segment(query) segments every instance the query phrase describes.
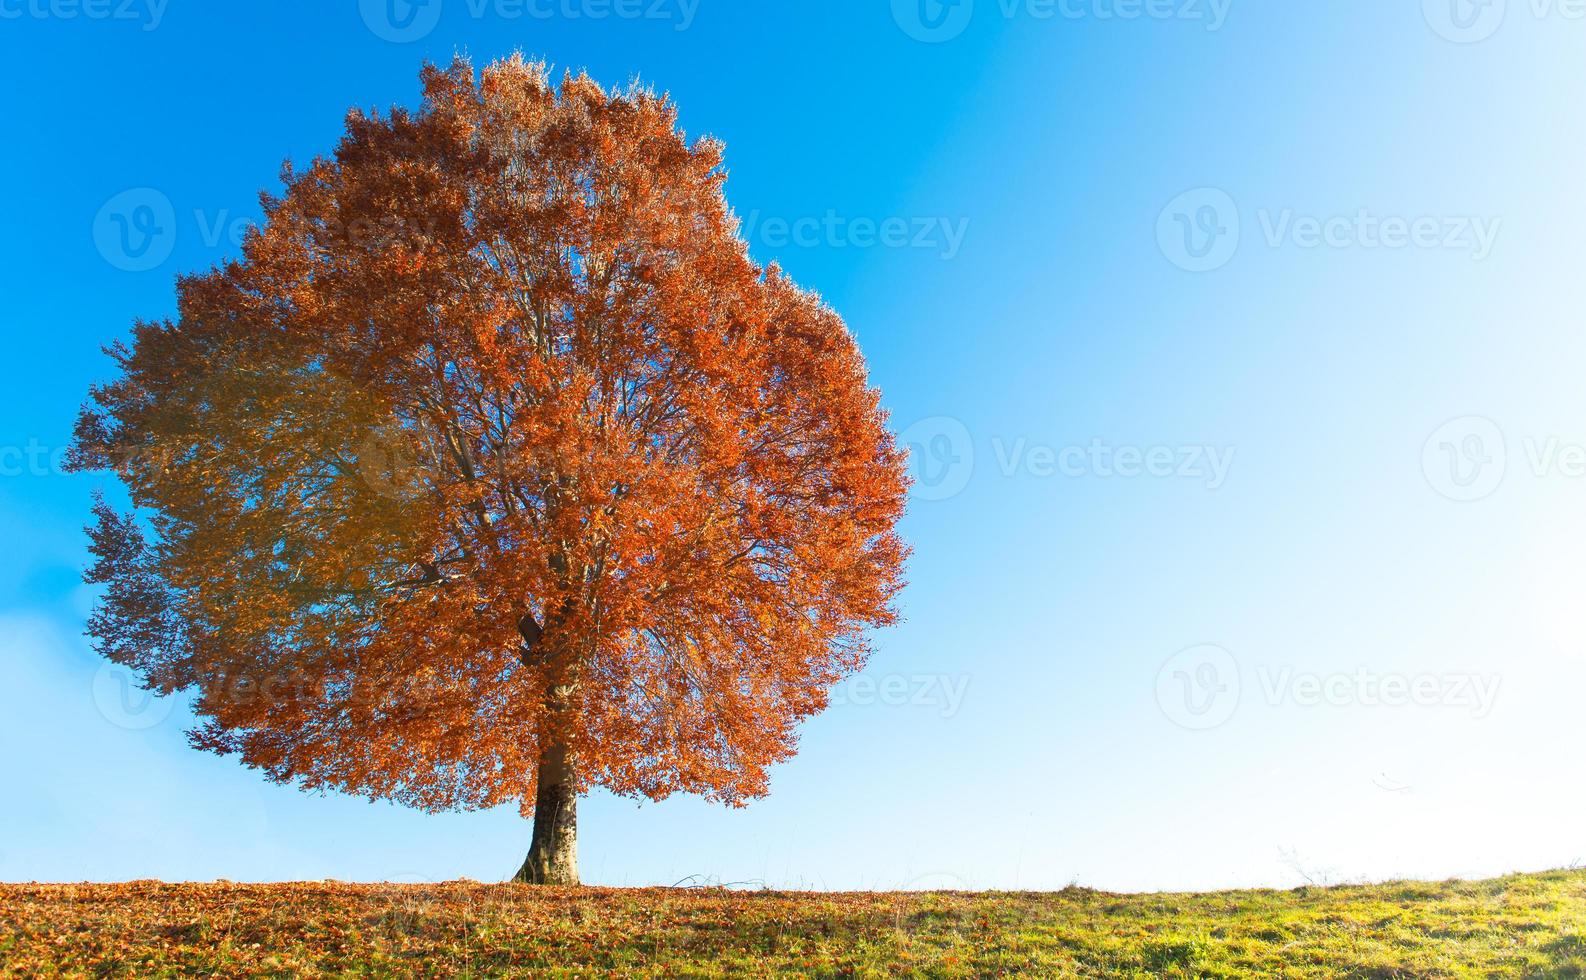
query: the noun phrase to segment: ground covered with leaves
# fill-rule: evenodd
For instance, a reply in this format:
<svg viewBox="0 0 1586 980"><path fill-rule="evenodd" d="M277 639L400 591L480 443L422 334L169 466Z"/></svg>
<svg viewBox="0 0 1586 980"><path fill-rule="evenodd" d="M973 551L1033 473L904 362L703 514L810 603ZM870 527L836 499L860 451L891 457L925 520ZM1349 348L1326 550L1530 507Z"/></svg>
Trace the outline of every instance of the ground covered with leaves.
<svg viewBox="0 0 1586 980"><path fill-rule="evenodd" d="M1586 977L1586 872L1569 871L1477 882L1415 883L1202 894L1117 895L1075 888L1053 893L881 893L823 894L684 889L547 889L459 882L439 885L239 884L0 885L0 976L43 976L791 976L1294 977Z"/></svg>

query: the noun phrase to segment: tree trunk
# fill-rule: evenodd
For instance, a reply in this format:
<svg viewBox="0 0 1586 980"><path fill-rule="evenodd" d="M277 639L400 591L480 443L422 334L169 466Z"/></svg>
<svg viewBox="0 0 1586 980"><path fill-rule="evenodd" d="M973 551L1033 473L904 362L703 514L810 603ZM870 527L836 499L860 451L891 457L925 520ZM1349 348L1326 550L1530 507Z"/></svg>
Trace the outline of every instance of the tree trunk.
<svg viewBox="0 0 1586 980"><path fill-rule="evenodd" d="M514 881L532 884L561 885L578 885L576 833L576 812L577 800L571 759L565 745L558 741L549 744L542 750L539 767L531 847Z"/></svg>

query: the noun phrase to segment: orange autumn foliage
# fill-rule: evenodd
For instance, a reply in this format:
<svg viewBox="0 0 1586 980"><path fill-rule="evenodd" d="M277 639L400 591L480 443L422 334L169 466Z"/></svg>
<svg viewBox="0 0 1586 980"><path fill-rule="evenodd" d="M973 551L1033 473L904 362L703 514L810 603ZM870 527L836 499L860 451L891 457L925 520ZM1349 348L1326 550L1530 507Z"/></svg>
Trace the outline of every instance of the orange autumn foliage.
<svg viewBox="0 0 1586 980"><path fill-rule="evenodd" d="M767 767L795 751L797 722L824 709L828 688L865 662L868 630L892 623L906 549L895 531L906 497L905 467L854 340L839 316L777 269L752 262L723 195L722 145L683 137L668 99L638 88L608 93L584 75L550 83L543 66L512 58L475 73L465 62L425 70L422 106L381 115L352 112L335 155L292 170L234 263L180 281L177 319L137 325L132 344L112 347L119 376L94 390L78 426L74 465L116 470L145 521L99 504L90 579L107 587L89 628L104 655L139 670L156 691L195 691L196 746L239 756L276 780L400 801L427 810L533 804L540 749L558 741L577 759L576 785L659 799L680 790L736 805L767 790Z"/></svg>

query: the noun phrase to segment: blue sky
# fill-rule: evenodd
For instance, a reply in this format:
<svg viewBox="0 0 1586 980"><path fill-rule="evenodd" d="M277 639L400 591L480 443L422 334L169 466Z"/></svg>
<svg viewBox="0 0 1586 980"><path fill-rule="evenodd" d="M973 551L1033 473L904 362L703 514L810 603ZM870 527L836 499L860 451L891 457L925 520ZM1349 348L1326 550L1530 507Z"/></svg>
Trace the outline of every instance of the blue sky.
<svg viewBox="0 0 1586 980"><path fill-rule="evenodd" d="M1586 532L1586 333L1581 330L1583 21L1550 0L1292 3L1251 0L988 0L759 4L710 0L349 0L218 5L179 0L0 0L0 67L10 92L1 317L11 366L0 413L0 652L7 682L0 686L0 879L500 879L517 868L529 828L512 810L430 817L356 799L307 795L184 744L185 705L144 701L97 661L80 635L92 596L80 583L89 495L105 478L62 475L57 464L85 389L110 371L98 348L173 307L173 276L229 256L282 163L331 149L347 107L415 102L419 64L464 52L480 63L518 50L617 84L635 75L675 96L686 129L726 141L730 196L755 253L826 296L857 333L920 478L905 529L915 548L901 627L880 635L874 663L805 729L800 757L776 772L770 798L733 813L687 799L641 805L596 794L582 808L581 870L592 884L668 884L687 877L819 888L973 887L1163 889L1492 874L1581 861L1578 693L1586 676L1580 547Z"/></svg>

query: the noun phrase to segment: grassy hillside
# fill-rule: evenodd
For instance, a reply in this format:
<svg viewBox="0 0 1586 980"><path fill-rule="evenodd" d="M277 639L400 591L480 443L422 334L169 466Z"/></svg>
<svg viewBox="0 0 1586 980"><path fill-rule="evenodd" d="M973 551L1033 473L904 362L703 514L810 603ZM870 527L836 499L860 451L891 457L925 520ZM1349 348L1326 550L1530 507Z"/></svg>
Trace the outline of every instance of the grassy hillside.
<svg viewBox="0 0 1586 980"><path fill-rule="evenodd" d="M1508 877L1492 881L1124 897L1076 888L1057 893L803 894L709 890L537 890L468 883L427 886L316 884L274 885L0 885L0 975L513 976L977 976L1019 974L1048 977L1586 977L1586 871Z"/></svg>

